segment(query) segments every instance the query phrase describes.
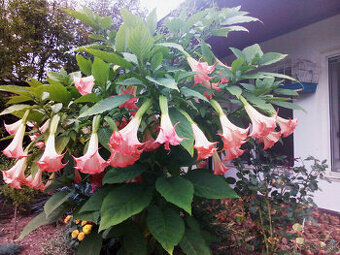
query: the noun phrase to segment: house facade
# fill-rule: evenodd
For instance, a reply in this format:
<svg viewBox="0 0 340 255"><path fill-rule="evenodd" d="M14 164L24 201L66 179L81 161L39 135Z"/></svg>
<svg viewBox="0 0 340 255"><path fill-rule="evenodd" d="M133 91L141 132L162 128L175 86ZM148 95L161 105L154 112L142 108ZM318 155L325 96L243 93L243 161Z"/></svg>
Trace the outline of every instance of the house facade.
<svg viewBox="0 0 340 255"><path fill-rule="evenodd" d="M288 61L301 60L315 64L312 70L317 87L315 92L303 93L294 101L308 112L293 110L293 117L298 119L298 125L293 137L293 154L295 158L305 158L310 155L322 160L326 159L328 164L327 177L331 179L332 183L321 181L320 186L321 190L315 194L314 200L319 207L330 210L340 212L340 105L340 1L325 0L265 1L260 0L252 1L234 1L217 1L221 7L229 7L241 5L243 10L250 12L251 16L258 17L263 23L247 25L251 33L239 35L234 39L232 34L224 41L212 39L211 44L215 53L230 65L233 58L225 48L234 47L241 49L254 43L259 43L264 52L278 52L288 54ZM284 68L287 62L278 63Z"/></svg>

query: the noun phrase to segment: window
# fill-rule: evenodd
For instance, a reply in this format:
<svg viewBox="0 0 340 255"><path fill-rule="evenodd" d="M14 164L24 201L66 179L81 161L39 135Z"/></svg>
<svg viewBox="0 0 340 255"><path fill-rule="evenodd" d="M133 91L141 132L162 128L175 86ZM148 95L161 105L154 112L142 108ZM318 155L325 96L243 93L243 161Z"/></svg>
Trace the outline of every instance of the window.
<svg viewBox="0 0 340 255"><path fill-rule="evenodd" d="M331 170L335 172L340 172L340 113L340 56L336 57L330 58L328 63L329 65L329 78L330 112L331 139L331 166L332 164Z"/></svg>

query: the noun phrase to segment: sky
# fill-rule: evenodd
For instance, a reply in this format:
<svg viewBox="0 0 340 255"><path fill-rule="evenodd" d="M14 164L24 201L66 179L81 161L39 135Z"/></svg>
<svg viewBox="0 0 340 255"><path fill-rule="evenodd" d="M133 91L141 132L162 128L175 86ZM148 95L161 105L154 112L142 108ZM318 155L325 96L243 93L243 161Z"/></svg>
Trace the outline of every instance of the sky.
<svg viewBox="0 0 340 255"><path fill-rule="evenodd" d="M180 3L184 2L184 0L140 0L142 6L143 6L148 9L149 13L150 12L155 8L157 8L157 16L158 20L159 20L164 17L171 11L178 7Z"/></svg>

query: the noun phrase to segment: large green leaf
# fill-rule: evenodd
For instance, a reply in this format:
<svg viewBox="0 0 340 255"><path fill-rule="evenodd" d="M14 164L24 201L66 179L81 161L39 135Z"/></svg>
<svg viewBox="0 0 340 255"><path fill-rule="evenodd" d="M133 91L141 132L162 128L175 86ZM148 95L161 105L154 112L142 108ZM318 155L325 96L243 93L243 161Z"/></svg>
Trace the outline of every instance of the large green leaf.
<svg viewBox="0 0 340 255"><path fill-rule="evenodd" d="M44 225L51 223L53 221L48 220L46 217L46 216L45 212L42 212L35 217L25 226L17 240L18 241L22 240L23 238L33 231Z"/></svg>
<svg viewBox="0 0 340 255"><path fill-rule="evenodd" d="M149 30L151 34L154 34L157 27L157 13L156 9L157 8L153 9L151 13L146 17L146 23Z"/></svg>
<svg viewBox="0 0 340 255"><path fill-rule="evenodd" d="M57 153L60 154L63 152L67 145L70 139L70 136L58 136L55 140L55 148Z"/></svg>
<svg viewBox="0 0 340 255"><path fill-rule="evenodd" d="M182 53L186 53L183 47L182 46L182 45L174 43L159 43L154 45L158 46L162 46L170 48L173 48L178 50L182 52Z"/></svg>
<svg viewBox="0 0 340 255"><path fill-rule="evenodd" d="M193 146L194 140L193 133L190 122L188 120L185 116L176 109L175 108L171 108L170 110L169 108L169 113L172 123L175 124L177 123L176 129L176 133L177 133L179 137L184 138L181 144L189 153L192 157L193 156L194 150Z"/></svg>
<svg viewBox="0 0 340 255"><path fill-rule="evenodd" d="M190 89L187 87L183 87L180 89L183 94L187 97L196 97L204 101L208 102L207 98L203 95L197 91Z"/></svg>
<svg viewBox="0 0 340 255"><path fill-rule="evenodd" d="M79 213L90 212L95 211L99 211L102 205L103 200L104 198L112 188L111 186L102 186L81 206L78 212Z"/></svg>
<svg viewBox="0 0 340 255"><path fill-rule="evenodd" d="M79 243L79 246L77 250L77 255L99 255L102 247L102 240L103 242L102 236L95 231L92 231L90 234L85 236L84 240Z"/></svg>
<svg viewBox="0 0 340 255"><path fill-rule="evenodd" d="M125 24L123 24L119 29L116 35L115 40L115 49L119 52L123 52L127 51L127 43L130 32L130 28Z"/></svg>
<svg viewBox="0 0 340 255"><path fill-rule="evenodd" d="M256 56L261 57L263 56L263 53L259 45L258 44L254 44L254 45L249 46L242 50L243 53L247 62L247 63L251 63L252 61Z"/></svg>
<svg viewBox="0 0 340 255"><path fill-rule="evenodd" d="M141 212L150 203L152 196L152 189L146 186L133 183L135 184L126 184L110 191L103 201L101 209L101 217L102 215L99 231L104 230L110 227L118 224L122 222L132 216Z"/></svg>
<svg viewBox="0 0 340 255"><path fill-rule="evenodd" d="M125 103L126 101L132 97L132 95L126 94L124 95L117 95L112 97L106 98L100 101L93 106L88 109L81 114L80 114L79 118L81 118L99 114L109 111L117 107L121 104Z"/></svg>
<svg viewBox="0 0 340 255"><path fill-rule="evenodd" d="M103 184L109 184L122 183L126 181L131 180L140 175L145 171L147 170L146 167L140 164L136 164L122 168L112 168L108 170L103 179Z"/></svg>
<svg viewBox="0 0 340 255"><path fill-rule="evenodd" d="M212 254L210 249L207 245L204 239L199 232L195 231L191 229L186 229L183 237L179 244L183 252L188 255L210 255Z"/></svg>
<svg viewBox="0 0 340 255"><path fill-rule="evenodd" d="M131 68L132 66L132 64L117 54L112 52L108 52L96 49L85 47L80 47L76 50L79 51L84 51L91 54L96 57L101 59L108 63L113 63L111 64L122 66L120 67Z"/></svg>
<svg viewBox="0 0 340 255"><path fill-rule="evenodd" d="M141 23L130 32L128 39L128 46L132 53L136 55L138 60L142 63L146 57L147 56L148 56L153 46L153 38L149 30L144 23Z"/></svg>
<svg viewBox="0 0 340 255"><path fill-rule="evenodd" d="M158 178L156 182L156 189L168 202L172 203L181 208L191 215L191 205L193 197L194 188L191 182L179 176L173 177L168 178L162 177Z"/></svg>
<svg viewBox="0 0 340 255"><path fill-rule="evenodd" d="M13 105L7 108L0 113L0 117L1 115L12 114L16 112L25 111L31 108L32 107L31 105L23 104L19 104L17 105Z"/></svg>
<svg viewBox="0 0 340 255"><path fill-rule="evenodd" d="M75 102L72 103L95 103L99 101L100 101L100 97L93 93L89 93L89 94L84 95L73 101Z"/></svg>
<svg viewBox="0 0 340 255"><path fill-rule="evenodd" d="M78 54L76 57L77 63L79 67L81 72L82 72L86 75L91 75L92 64L91 59L86 59L81 55Z"/></svg>
<svg viewBox="0 0 340 255"><path fill-rule="evenodd" d="M0 91L4 91L14 93L20 95L30 96L29 95L31 88L29 87L14 85L0 85Z"/></svg>
<svg viewBox="0 0 340 255"><path fill-rule="evenodd" d="M259 60L259 65L270 65L279 61L283 59L287 56L287 54L283 54L274 52L267 52L269 53L265 53Z"/></svg>
<svg viewBox="0 0 340 255"><path fill-rule="evenodd" d="M44 207L44 211L46 215L46 217L49 217L53 212L53 211L57 209L70 198L73 194L73 192L63 191L56 193L45 203Z"/></svg>
<svg viewBox="0 0 340 255"><path fill-rule="evenodd" d="M301 110L305 112L308 112L305 109L298 105L290 102L285 102L273 101L272 103L278 106L289 109L297 110Z"/></svg>
<svg viewBox="0 0 340 255"><path fill-rule="evenodd" d="M238 198L238 196L235 192L224 179L220 176L214 175L211 171L203 169L196 169L196 170L189 171L189 173L184 177L191 181L194 186L194 194L197 196L212 199L234 198Z"/></svg>
<svg viewBox="0 0 340 255"><path fill-rule="evenodd" d="M39 91L40 93L47 92L49 93L49 99L54 101L63 103L64 106L68 105L71 99L71 95L70 92L68 92L64 85L63 85L59 82L48 78L47 80L49 81L50 85L46 85L36 88L36 91Z"/></svg>
<svg viewBox="0 0 340 255"><path fill-rule="evenodd" d="M98 131L98 138L99 142L103 147L109 151L110 151L109 142L110 138L112 134L112 130L110 128L106 127L100 127Z"/></svg>
<svg viewBox="0 0 340 255"><path fill-rule="evenodd" d="M81 12L72 10L70 9L65 9L63 10L70 14L75 18L78 19L86 25L87 25L95 29L95 30L99 30L100 28L99 24L96 22L94 14L91 15L88 9L86 13L85 10L88 8L83 7L83 9Z"/></svg>
<svg viewBox="0 0 340 255"><path fill-rule="evenodd" d="M172 77L164 78L155 78L148 76L146 76L146 79L159 85L166 87L170 89L174 89L178 91L179 91L176 81Z"/></svg>
<svg viewBox="0 0 340 255"><path fill-rule="evenodd" d="M185 230L184 222L177 212L170 208L161 208L153 206L148 209L147 220L147 226L149 230L153 236L162 246L169 254L173 253L174 246L176 246L182 238Z"/></svg>
<svg viewBox="0 0 340 255"><path fill-rule="evenodd" d="M95 82L100 85L103 86L105 86L109 78L109 72L110 66L102 60L99 58L95 57L92 67L92 73L95 79Z"/></svg>

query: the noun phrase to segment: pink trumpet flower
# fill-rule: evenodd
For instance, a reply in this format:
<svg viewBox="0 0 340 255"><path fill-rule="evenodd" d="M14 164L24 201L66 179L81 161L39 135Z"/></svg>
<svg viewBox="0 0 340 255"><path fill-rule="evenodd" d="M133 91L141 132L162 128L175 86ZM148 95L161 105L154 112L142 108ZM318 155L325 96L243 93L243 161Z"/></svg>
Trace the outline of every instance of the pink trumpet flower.
<svg viewBox="0 0 340 255"><path fill-rule="evenodd" d="M227 168L221 160L218 154L216 153L218 152L215 152L212 157L213 158L213 162L214 174L217 175L224 175L227 170L229 170L229 168Z"/></svg>
<svg viewBox="0 0 340 255"><path fill-rule="evenodd" d="M74 76L73 78L75 87L76 87L81 95L85 95L91 93L92 90L94 85L94 78L92 75L87 77L82 78Z"/></svg>
<svg viewBox="0 0 340 255"><path fill-rule="evenodd" d="M139 142L137 135L138 130L141 120L139 117L134 117L122 130L118 131L114 131L110 139L111 155L109 160L109 164L114 167L126 167L127 165L131 165L140 158L140 154L144 151L142 150L143 144Z"/></svg>
<svg viewBox="0 0 340 255"><path fill-rule="evenodd" d="M11 135L15 134L15 132L16 134L22 122L22 119L19 120L11 124L9 124L7 125L4 121L4 125L7 132Z"/></svg>
<svg viewBox="0 0 340 255"><path fill-rule="evenodd" d="M264 143L264 150L268 149L274 146L275 143L279 140L281 136L281 132L280 131L278 132L274 131L265 136L258 139L258 143Z"/></svg>
<svg viewBox="0 0 340 255"><path fill-rule="evenodd" d="M125 103L120 105L119 108L121 108L125 107L130 110L138 110L138 106L137 108L136 103L138 100L138 98L136 96L136 92L137 86L126 86L128 87L119 94L119 95L128 94L130 94L134 96L134 98L128 99Z"/></svg>
<svg viewBox="0 0 340 255"><path fill-rule="evenodd" d="M63 168L66 164L63 164L62 161L64 154L59 154L56 152L55 145L55 136L52 132L49 136L46 143L45 150L42 156L39 161L36 162L41 170L49 172L54 172L58 171Z"/></svg>
<svg viewBox="0 0 340 255"><path fill-rule="evenodd" d="M221 114L219 118L220 118L220 122L222 127L222 134L218 134L222 137L224 145L223 149L226 153L225 160L231 160L236 158L243 154L244 151L240 149L241 145L245 143L249 129L249 128L245 129L238 127L229 121L229 120L225 114Z"/></svg>
<svg viewBox="0 0 340 255"><path fill-rule="evenodd" d="M21 124L20 124L18 129L12 141L3 151L4 155L11 158L15 158L19 159L23 157L27 157L27 153L23 151L23 140L25 133L25 122L21 120Z"/></svg>
<svg viewBox="0 0 340 255"><path fill-rule="evenodd" d="M271 117L266 116L262 114L255 109L250 104L246 103L245 105L245 109L251 120L252 124L252 130L250 136L254 137L259 138L266 136L275 130L276 126L276 120L277 116L275 115Z"/></svg>
<svg viewBox="0 0 340 255"><path fill-rule="evenodd" d="M297 125L298 120L296 119L285 119L281 117L277 116L277 123L280 127L282 136L285 137L286 137L292 134L294 131Z"/></svg>
<svg viewBox="0 0 340 255"><path fill-rule="evenodd" d="M188 57L187 60L193 72L199 72L199 74L195 74L194 76L194 80L195 80L194 86L198 84L198 83L202 83L204 81L209 81L211 78L208 74L212 73L214 69L214 64L213 66L209 66L207 62L201 62L197 61L193 58L192 57Z"/></svg>
<svg viewBox="0 0 340 255"><path fill-rule="evenodd" d="M98 151L98 134L96 133L92 133L90 139L87 151L82 157L77 158L73 157L76 162L76 167L74 167L80 171L80 172L88 174L96 174L100 173L104 171L108 164L100 155Z"/></svg>
<svg viewBox="0 0 340 255"><path fill-rule="evenodd" d="M27 158L25 157L23 158L18 160L14 166L10 169L6 171L3 171L3 178L4 182L10 185L11 187L20 189L22 184L24 184L26 180L25 177L25 173L24 175L27 165Z"/></svg>
<svg viewBox="0 0 340 255"><path fill-rule="evenodd" d="M195 142L194 147L197 151L197 161L203 159L209 158L210 157L216 152L217 148L215 148L216 142L212 143L208 141L208 140L202 131L195 123L191 123L192 131L193 129L193 134Z"/></svg>
<svg viewBox="0 0 340 255"><path fill-rule="evenodd" d="M182 142L183 138L180 138L177 134L175 130L177 123L176 123L174 127L167 112L166 114L162 114L161 119L160 130L158 135L155 141L155 143L164 144L165 149L169 151L170 151L170 149L169 145L177 146L178 145Z"/></svg>
<svg viewBox="0 0 340 255"><path fill-rule="evenodd" d="M45 189L45 185L42 182L42 172L39 168L38 171L33 178L32 172L26 179L25 182L26 186L31 187L31 188L43 191Z"/></svg>

